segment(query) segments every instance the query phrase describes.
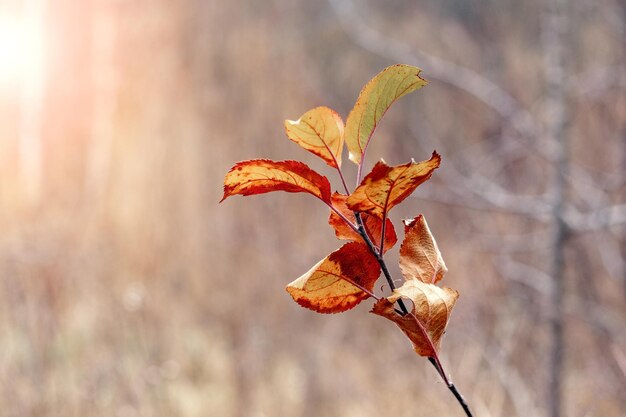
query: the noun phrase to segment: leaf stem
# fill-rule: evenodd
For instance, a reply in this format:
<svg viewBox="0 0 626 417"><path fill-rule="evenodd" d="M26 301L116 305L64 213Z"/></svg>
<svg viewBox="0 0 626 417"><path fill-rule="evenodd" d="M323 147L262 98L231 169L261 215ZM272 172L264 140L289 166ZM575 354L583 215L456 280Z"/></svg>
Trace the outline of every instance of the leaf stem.
<svg viewBox="0 0 626 417"><path fill-rule="evenodd" d="M323 202L334 212L352 229L357 233L360 234L360 228L355 225L347 218L337 209L331 203Z"/></svg>
<svg viewBox="0 0 626 417"><path fill-rule="evenodd" d="M336 168L339 174L339 176L340 178L346 193L348 196L350 193L348 187L340 167L337 165L336 164Z"/></svg>
<svg viewBox="0 0 626 417"><path fill-rule="evenodd" d="M386 234L386 233L386 232L387 210L385 210L383 215L381 231L381 241L379 247L379 252L381 255L381 257L384 252L384 245Z"/></svg>
<svg viewBox="0 0 626 417"><path fill-rule="evenodd" d="M356 184L356 186L357 188L360 184L362 173L363 160L358 164L357 173Z"/></svg>

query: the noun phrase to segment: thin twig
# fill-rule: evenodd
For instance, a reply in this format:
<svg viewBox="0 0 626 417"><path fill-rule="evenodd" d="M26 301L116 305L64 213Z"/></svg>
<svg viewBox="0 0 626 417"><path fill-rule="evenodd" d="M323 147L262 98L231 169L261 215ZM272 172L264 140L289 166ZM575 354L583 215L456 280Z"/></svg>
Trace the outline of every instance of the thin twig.
<svg viewBox="0 0 626 417"><path fill-rule="evenodd" d="M340 167L337 164L336 168L338 172L342 183L346 193L348 196L350 193L350 192Z"/></svg>
<svg viewBox="0 0 626 417"><path fill-rule="evenodd" d="M423 325L419 320L416 315L409 311L401 298L397 300L400 310L394 310L401 315L408 315L412 316L421 332L429 344L431 349L434 353L434 356L427 359L434 365L447 387L452 393L468 417L473 417L468 405L464 398L453 383L450 380L446 374L440 361L435 348ZM358 231L369 248L371 252L376 258L386 279L392 290L396 288L382 255L382 252L375 247L365 229L361 216L359 212L355 212L355 216L358 226ZM380 298L374 296L378 301ZM371 292L367 292L372 296ZM384 240L384 235L381 239ZM383 247L381 244L381 250Z"/></svg>
<svg viewBox="0 0 626 417"><path fill-rule="evenodd" d="M355 212L355 216L357 221L358 227L358 233L360 234L372 253L376 258L387 281L392 291L396 288L396 287L385 263L381 253L379 253L377 249L366 232L361 216L359 212ZM409 314L409 312L404 303L400 298L397 303L401 310L403 315Z"/></svg>
<svg viewBox="0 0 626 417"><path fill-rule="evenodd" d="M445 373L438 358L436 357L428 357L429 361L435 368L445 383L448 388L453 394L465 412L468 417L473 417L468 405L464 398L453 383L449 379Z"/></svg>
<svg viewBox="0 0 626 417"><path fill-rule="evenodd" d="M444 381L449 390L451 391L461 406L468 417L473 417L471 412L467 403L456 387L447 376L440 361L434 346L424 327L415 314L409 312L401 298L397 300L400 311L396 310L397 314L413 316L421 332L429 344L431 349L434 353L434 357L429 357L429 361L431 361ZM377 250L366 231L360 213L355 211L355 216L358 225L359 233L362 237L377 260L386 279L392 290L396 288L382 255L382 251ZM385 240L383 235L380 240ZM381 244L381 250L383 247Z"/></svg>

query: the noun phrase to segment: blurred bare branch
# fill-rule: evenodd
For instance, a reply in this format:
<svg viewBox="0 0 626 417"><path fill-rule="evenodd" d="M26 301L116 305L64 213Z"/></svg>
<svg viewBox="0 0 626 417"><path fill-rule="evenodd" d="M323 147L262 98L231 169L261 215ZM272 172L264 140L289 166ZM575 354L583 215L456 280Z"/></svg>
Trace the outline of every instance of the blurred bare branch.
<svg viewBox="0 0 626 417"><path fill-rule="evenodd" d="M496 264L500 274L503 278L518 282L537 291L540 295L547 296L550 292L551 286L551 278L549 274L531 265L522 262L516 261L508 254L503 254L498 257Z"/></svg>
<svg viewBox="0 0 626 417"><path fill-rule="evenodd" d="M614 91L615 89L626 88L626 67L619 65L612 65L593 69L588 71L583 74L571 77L568 82L570 90L579 98L597 99L604 96L608 90Z"/></svg>
<svg viewBox="0 0 626 417"><path fill-rule="evenodd" d="M626 222L626 204L620 204L601 208L592 212L583 214L574 212L569 212L567 215L567 223L576 230L582 232L599 230L622 225Z"/></svg>
<svg viewBox="0 0 626 417"><path fill-rule="evenodd" d="M421 67L426 71L429 77L451 85L477 98L502 118L504 122L509 124L518 131L525 143L530 144L532 139L542 136L542 130L535 121L534 117L510 94L498 85L474 71L430 54L406 44L396 39L390 39L371 28L357 12L352 0L328 0L339 17L344 29L358 45L372 52L399 62L404 62ZM549 160L553 160L553 144L545 143L542 149L533 148L533 151L538 152Z"/></svg>

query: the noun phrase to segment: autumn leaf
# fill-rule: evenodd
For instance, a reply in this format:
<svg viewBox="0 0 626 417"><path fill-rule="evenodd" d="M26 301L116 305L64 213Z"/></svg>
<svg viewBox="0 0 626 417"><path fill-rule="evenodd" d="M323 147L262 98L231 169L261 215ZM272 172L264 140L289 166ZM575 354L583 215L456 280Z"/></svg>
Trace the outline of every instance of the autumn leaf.
<svg viewBox="0 0 626 417"><path fill-rule="evenodd" d="M419 76L421 69L410 65L397 64L383 70L367 83L361 91L355 105L347 119L344 137L348 148L350 160L357 164L361 163L374 131L382 118L391 105L399 98L426 85L426 81Z"/></svg>
<svg viewBox="0 0 626 417"><path fill-rule="evenodd" d="M233 195L239 194L244 196L260 194L275 191L298 192L305 192L313 195L329 205L331 195L330 184L327 178L315 172L304 163L297 161L274 161L262 159L258 159L240 162L233 166L224 179L224 194L220 202Z"/></svg>
<svg viewBox="0 0 626 417"><path fill-rule="evenodd" d="M430 160L419 162L412 161L406 164L390 167L381 161L376 164L373 169L363 180L357 189L347 198L347 204L350 210L369 213L382 219L390 209L404 200L421 184L430 178L433 172L440 164L441 157L434 151Z"/></svg>
<svg viewBox="0 0 626 417"><path fill-rule="evenodd" d="M288 285L286 289L295 301L302 306L321 313L336 313L345 311L354 307L370 295L361 288L371 292L380 273L380 268L375 257L371 253L365 244L352 242L346 244L319 262L306 273Z"/></svg>
<svg viewBox="0 0 626 417"><path fill-rule="evenodd" d="M427 283L436 283L442 279L447 270L447 268L433 236L423 215L420 215L413 219L404 221L405 229L405 238L400 248L399 257L400 269L406 280L417 280Z"/></svg>
<svg viewBox="0 0 626 417"><path fill-rule="evenodd" d="M340 168L344 141L343 139L344 127L343 119L333 110L327 107L321 106L304 113L297 121L285 120L284 125L287 136L293 141L305 149L322 158L330 166L334 168Z"/></svg>
<svg viewBox="0 0 626 417"><path fill-rule="evenodd" d="M329 220L329 224L334 228L337 239L350 240L358 242L363 242L362 236L352 229L338 214L331 210ZM362 217L365 229L376 247L380 247L380 243L382 231L382 220L374 216L367 214L363 214ZM348 219L354 224L356 219L353 211L348 208L346 204L347 196L339 193L333 193L331 200L332 205ZM397 240L397 236L392 222L388 219L386 219L384 252L396 245Z"/></svg>
<svg viewBox="0 0 626 417"><path fill-rule="evenodd" d="M405 282L403 286L395 290L390 297L380 299L374 306L371 312L384 317L394 322L406 335L411 341L417 354L428 357L435 357L439 349L442 337L448 324L451 313L459 294L455 290L448 288L443 288L416 280L410 280ZM401 315L395 311L394 304L400 298L410 299L414 306L409 314Z"/></svg>

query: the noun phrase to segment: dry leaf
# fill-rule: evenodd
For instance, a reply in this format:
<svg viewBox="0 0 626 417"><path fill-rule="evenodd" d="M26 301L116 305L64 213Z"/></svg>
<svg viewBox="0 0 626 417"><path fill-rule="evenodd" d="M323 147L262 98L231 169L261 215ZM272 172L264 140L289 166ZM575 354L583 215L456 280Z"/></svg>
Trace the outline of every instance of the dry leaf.
<svg viewBox="0 0 626 417"><path fill-rule="evenodd" d="M412 342L415 350L420 356L434 357L437 353L452 310L458 297L458 292L449 288L443 288L416 280L405 281L403 286L395 290L391 296L380 300L375 304L371 312L384 317L396 323ZM400 297L409 299L414 303L411 313L403 316L397 313L394 308L394 304Z"/></svg>
<svg viewBox="0 0 626 417"><path fill-rule="evenodd" d="M426 283L436 283L442 279L447 270L446 266L435 240L430 231L426 221L423 215L420 215L413 219L404 221L405 229L405 238L400 248L399 259L400 269L406 280L416 279Z"/></svg>
<svg viewBox="0 0 626 417"><path fill-rule="evenodd" d="M361 163L375 129L389 107L399 98L426 85L426 81L419 76L421 69L413 66L397 64L383 70L367 83L361 91L354 107L350 113L346 122L345 135L346 144L349 150L349 159L357 164Z"/></svg>
<svg viewBox="0 0 626 417"><path fill-rule="evenodd" d="M341 217L331 210L329 220L329 224L334 228L337 239L357 241L355 242L363 242L362 237L349 226L346 223ZM379 248L382 232L382 220L374 216L367 214L363 214L362 218L366 231L372 240L375 246ZM353 211L348 208L346 204L347 196L339 193L333 193L331 200L332 205L353 223L357 222ZM388 219L386 219L384 252L396 245L397 240L397 236L392 222Z"/></svg>
<svg viewBox="0 0 626 417"><path fill-rule="evenodd" d="M313 195L329 204L331 195L330 184L327 178L315 172L304 163L297 161L273 161L261 159L238 162L226 175L224 182L224 194L221 202L230 196L239 194L245 196L265 193L275 191L298 192L305 192Z"/></svg>
<svg viewBox="0 0 626 417"><path fill-rule="evenodd" d="M365 244L353 242L346 244L319 262L306 273L288 285L286 289L296 302L302 306L321 313L336 313L345 311L352 308L370 296L358 287L371 291L380 273L380 266Z"/></svg>
<svg viewBox="0 0 626 417"><path fill-rule="evenodd" d="M433 152L431 159L426 161L418 162L413 161L409 163L393 167L388 166L382 161L377 163L372 170L363 180L357 189L348 197L347 204L351 210L369 213L381 218L393 207L401 202L407 197L421 184L430 178L433 172L440 164L441 158L437 153Z"/></svg>
<svg viewBox="0 0 626 417"><path fill-rule="evenodd" d="M334 168L340 168L344 139L343 141L344 126L343 121L339 115L333 110L327 107L322 106L311 110L302 115L297 121L286 120L284 125L287 136L293 141L305 149L319 156L330 166Z"/></svg>

